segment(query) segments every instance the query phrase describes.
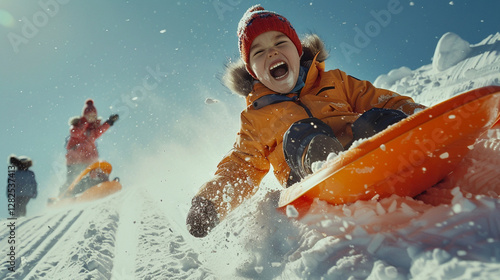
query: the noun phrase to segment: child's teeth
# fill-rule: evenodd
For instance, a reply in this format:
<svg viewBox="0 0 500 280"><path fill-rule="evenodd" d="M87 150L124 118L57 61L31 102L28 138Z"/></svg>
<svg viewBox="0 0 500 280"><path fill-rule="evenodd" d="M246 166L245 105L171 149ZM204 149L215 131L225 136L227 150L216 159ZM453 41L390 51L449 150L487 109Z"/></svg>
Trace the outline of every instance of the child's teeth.
<svg viewBox="0 0 500 280"><path fill-rule="evenodd" d="M280 62L276 64L272 66L271 66L270 70L272 70L279 66L283 65L284 63L285 62Z"/></svg>

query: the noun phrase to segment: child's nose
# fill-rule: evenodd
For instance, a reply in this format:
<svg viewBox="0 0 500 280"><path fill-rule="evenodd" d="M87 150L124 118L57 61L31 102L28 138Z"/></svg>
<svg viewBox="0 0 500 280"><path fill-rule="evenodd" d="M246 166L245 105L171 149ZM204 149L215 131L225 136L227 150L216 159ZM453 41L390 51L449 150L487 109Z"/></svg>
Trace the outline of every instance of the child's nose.
<svg viewBox="0 0 500 280"><path fill-rule="evenodd" d="M268 56L269 58L274 56L278 54L278 51L276 49L272 49L268 52Z"/></svg>

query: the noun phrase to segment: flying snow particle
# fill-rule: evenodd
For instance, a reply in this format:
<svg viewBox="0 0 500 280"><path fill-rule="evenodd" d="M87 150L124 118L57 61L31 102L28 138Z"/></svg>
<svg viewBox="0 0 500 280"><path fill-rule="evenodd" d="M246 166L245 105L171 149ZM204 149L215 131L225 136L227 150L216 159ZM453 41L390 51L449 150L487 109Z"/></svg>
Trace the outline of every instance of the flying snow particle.
<svg viewBox="0 0 500 280"><path fill-rule="evenodd" d="M216 99L208 98L207 98L205 100L205 104L212 104L220 102Z"/></svg>
<svg viewBox="0 0 500 280"><path fill-rule="evenodd" d="M367 166L363 168L357 168L355 171L356 173L361 174L371 173L375 168L376 167L369 167Z"/></svg>
<svg viewBox="0 0 500 280"><path fill-rule="evenodd" d="M161 30L160 31L161 34L166 33L166 29L163 29Z"/></svg>
<svg viewBox="0 0 500 280"><path fill-rule="evenodd" d="M299 214L296 208L292 205L287 205L286 210L286 216L290 218L295 218L299 216Z"/></svg>
<svg viewBox="0 0 500 280"><path fill-rule="evenodd" d="M442 159L446 159L449 158L449 153L445 152L446 153L442 153L439 157Z"/></svg>
<svg viewBox="0 0 500 280"><path fill-rule="evenodd" d="M452 208L453 212L457 213L457 214L462 212L462 206L460 204L456 204L452 206Z"/></svg>
<svg viewBox="0 0 500 280"><path fill-rule="evenodd" d="M457 253L457 255L462 257L467 255L467 251L463 250L458 250Z"/></svg>
<svg viewBox="0 0 500 280"><path fill-rule="evenodd" d="M455 2L451 1L450 0L449 5L454 5L454 3Z"/></svg>

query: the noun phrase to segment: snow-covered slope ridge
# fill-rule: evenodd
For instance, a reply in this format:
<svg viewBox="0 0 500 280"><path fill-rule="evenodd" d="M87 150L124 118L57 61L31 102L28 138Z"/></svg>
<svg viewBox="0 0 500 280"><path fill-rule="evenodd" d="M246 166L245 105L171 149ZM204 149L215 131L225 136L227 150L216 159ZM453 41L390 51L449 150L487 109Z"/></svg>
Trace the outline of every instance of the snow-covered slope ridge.
<svg viewBox="0 0 500 280"><path fill-rule="evenodd" d="M476 88L489 85L500 85L500 56L498 55L500 51L500 33L491 35L478 44L472 45L462 39L457 35L453 33L447 33L442 36L437 45L433 59L431 64L423 66L413 71L406 67L402 67L380 76L375 80L374 85L380 87L392 90L400 94L412 96L416 101L429 106L460 93Z"/></svg>

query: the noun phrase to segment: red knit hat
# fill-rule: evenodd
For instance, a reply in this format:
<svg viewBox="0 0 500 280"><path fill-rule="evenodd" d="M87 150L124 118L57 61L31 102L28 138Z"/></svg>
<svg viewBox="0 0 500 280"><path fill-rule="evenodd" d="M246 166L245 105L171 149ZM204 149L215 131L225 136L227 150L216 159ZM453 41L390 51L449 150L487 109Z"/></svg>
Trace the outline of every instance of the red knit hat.
<svg viewBox="0 0 500 280"><path fill-rule="evenodd" d="M97 114L97 111L93 104L93 100L92 99L88 99L86 102L86 106L85 104L82 115L85 117L86 115L90 113L94 113Z"/></svg>
<svg viewBox="0 0 500 280"><path fill-rule="evenodd" d="M281 32L287 36L293 43L297 49L299 56L302 55L302 46L295 30L286 18L274 12L266 11L261 5L255 5L247 10L241 19L238 25L237 35L239 39L239 46L240 56L245 63L246 68L249 74L256 78L256 76L251 69L249 64L250 48L254 39L261 34L270 31L276 31Z"/></svg>

